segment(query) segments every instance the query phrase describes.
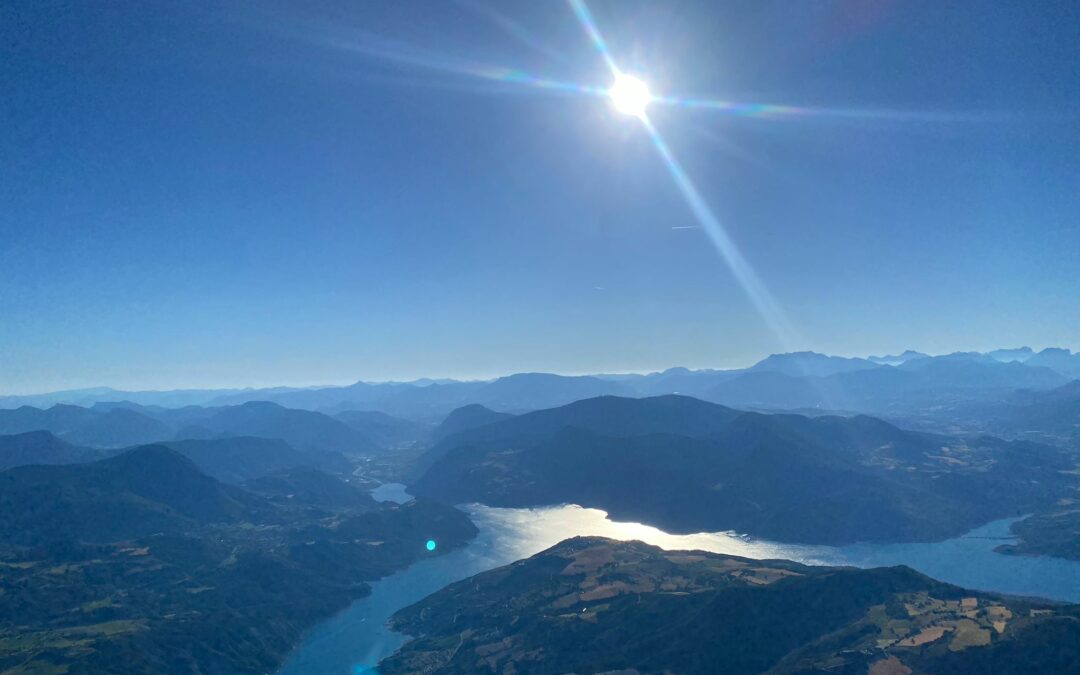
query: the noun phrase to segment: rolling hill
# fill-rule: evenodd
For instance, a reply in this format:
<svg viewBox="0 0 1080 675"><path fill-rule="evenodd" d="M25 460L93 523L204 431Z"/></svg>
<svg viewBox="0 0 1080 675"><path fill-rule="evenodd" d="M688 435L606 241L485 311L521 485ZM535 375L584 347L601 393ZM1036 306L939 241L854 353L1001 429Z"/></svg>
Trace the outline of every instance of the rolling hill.
<svg viewBox="0 0 1080 675"><path fill-rule="evenodd" d="M456 433L512 418L513 414L496 412L479 404L471 404L454 410L446 417L432 433L432 437L436 442Z"/></svg>
<svg viewBox="0 0 1080 675"><path fill-rule="evenodd" d="M418 637L378 665L380 674L427 673L529 672L539 675L567 673L869 673L873 675L924 673L1063 673L1080 671L1080 606L1044 603L969 591L933 580L906 567L866 569L811 567L783 561L760 561L696 551L666 551L637 542L620 542L599 538L574 538L529 558L458 582L393 615L392 628Z"/></svg>
<svg viewBox="0 0 1080 675"><path fill-rule="evenodd" d="M342 422L326 415L312 411L289 409L270 402L251 402L241 405L222 408L193 425L181 429L177 434L177 439L198 438L212 438L224 436L251 436L282 439L298 450L308 452L334 452L350 455L369 453L378 450L373 445L371 439Z"/></svg>
<svg viewBox="0 0 1080 675"><path fill-rule="evenodd" d="M269 514L244 492L221 484L199 471L195 464L178 453L161 446L144 446L111 458L85 464L49 466L37 465L19 467L0 473L0 539L13 544L30 545L63 540L108 541L136 538L167 530L207 524L236 522L243 519L265 520Z"/></svg>
<svg viewBox="0 0 1080 675"><path fill-rule="evenodd" d="M176 451L193 461L204 472L223 482L237 484L292 468L303 467L317 469L337 474L349 473L353 465L341 453L323 452L301 452L280 439L240 436L230 436L224 438L171 441L159 444Z"/></svg>
<svg viewBox="0 0 1080 675"><path fill-rule="evenodd" d="M0 436L0 470L19 466L35 464L69 464L90 461L101 458L102 454L99 450L77 446L60 439L47 431L31 431L12 435Z"/></svg>
<svg viewBox="0 0 1080 675"><path fill-rule="evenodd" d="M8 673L189 673L272 672L305 631L370 591L367 583L425 557L454 550L475 535L476 529L460 511L421 500L404 505L377 505L365 494L332 477L309 470L257 480L261 494L217 482L176 451L160 446L145 446L96 462L58 466L26 466L0 472L0 671ZM318 502L288 497L304 486L315 488ZM429 552L423 545L428 537L439 537L439 552ZM341 488L331 495L330 484Z"/></svg>
<svg viewBox="0 0 1080 675"><path fill-rule="evenodd" d="M746 413L685 397L668 396L646 399L599 398L521 416L455 434L438 443L421 462L410 492L452 503L474 502L515 507L568 503L605 509L613 519L640 521L678 532L734 530L789 542L826 543L928 541L954 536L995 518L1030 512L1071 494L1075 482L1072 457L1053 448L986 437L964 440L905 431L872 417L815 417Z"/></svg>

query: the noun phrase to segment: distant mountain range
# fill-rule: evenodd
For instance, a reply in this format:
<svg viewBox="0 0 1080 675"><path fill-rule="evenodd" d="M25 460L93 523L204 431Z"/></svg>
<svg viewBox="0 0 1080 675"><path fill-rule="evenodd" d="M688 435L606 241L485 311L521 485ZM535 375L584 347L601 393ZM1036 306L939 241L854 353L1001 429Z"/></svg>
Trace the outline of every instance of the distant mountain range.
<svg viewBox="0 0 1080 675"><path fill-rule="evenodd" d="M0 411L0 672L271 672L306 630L368 591L368 582L428 555L427 538L438 538L438 553L466 542L477 530L452 503L518 507L574 503L677 532L730 530L787 542L826 543L931 541L950 537L997 518L1035 514L1015 527L1019 540L1001 545L1009 553L1079 557L1080 380L1069 380L1076 354L1025 349L935 356L911 352L857 360L804 352L771 356L751 368L734 371L673 369L646 375L562 376L528 372L488 382L432 381L232 392L132 392L134 400L97 400L119 392L91 390L74 405L58 395ZM987 672L1013 672L1015 664L1068 669L1076 663L1075 608L1001 599L945 586L906 569L838 570L697 554L668 554L640 545L575 539L532 559L447 589L397 616L394 625L420 637L384 664L387 672L413 672L439 662L450 673L497 665L505 672L532 672L534 650L558 643L569 659L545 661L552 673L593 668L704 672L721 662L727 672ZM402 505L376 502L366 489L404 475L416 499Z"/></svg>
<svg viewBox="0 0 1080 675"><path fill-rule="evenodd" d="M898 675L917 673L1080 673L1080 608L970 591L936 581L905 567L866 569L811 567L783 561L760 561L696 551L666 551L637 542L619 542L593 537L569 539L533 557L458 582L393 615L392 628L416 637L377 667L383 675L414 673L468 674L482 672L551 674L566 673L724 673L729 674L860 673Z"/></svg>
<svg viewBox="0 0 1080 675"><path fill-rule="evenodd" d="M238 436L224 438L163 441L157 444L179 453L196 464L200 470L222 482L240 485L257 478L296 468L307 468L337 475L350 474L355 465L339 453L323 452L300 452L281 439ZM0 470L27 465L50 465L86 463L123 453L126 449L105 449L73 445L46 431L33 431L11 435L0 435Z"/></svg>
<svg viewBox="0 0 1080 675"><path fill-rule="evenodd" d="M50 465L80 463L102 458L103 454L100 450L78 446L67 442L44 430L38 430L10 435L0 435L0 470L20 466L34 464Z"/></svg>
<svg viewBox="0 0 1080 675"><path fill-rule="evenodd" d="M1021 389L1041 390L1061 386L1080 376L1080 355L1065 349L1049 348L1038 352L1028 347L932 356L910 350L897 355L848 358L805 352L772 355L747 369L694 371L680 367L649 374L566 376L542 373L522 373L487 381L420 380L412 382L366 383L332 387L134 392L100 388L26 396L0 396L0 409L28 405L45 409L57 403L89 407L103 402L164 408L236 406L255 401L273 402L283 407L323 412L333 416L346 411L378 412L431 425L443 419L451 410L474 403L499 411L513 413L553 407L577 400L604 395L645 396L678 393L741 407L782 408L815 408L887 414L905 414L919 409L970 400L999 399L1006 393ZM109 435L110 424L103 430L86 429L84 441L95 444L116 443ZM130 423L131 433L153 434L153 428L138 430Z"/></svg>
<svg viewBox="0 0 1080 675"><path fill-rule="evenodd" d="M377 412L363 411L342 411L333 416L313 411L287 408L271 402L254 401L234 406L168 408L130 403L99 403L89 408L65 404L57 404L45 410L26 406L8 410L0 409L0 436L45 430L73 444L99 448L120 448L155 442L189 439L206 439L249 436L284 440L297 450L307 452L369 455L427 438L431 431L430 427Z"/></svg>
<svg viewBox="0 0 1080 675"><path fill-rule="evenodd" d="M616 520L640 521L677 532L734 530L781 541L838 544L862 541L931 541L957 535L991 520L1045 508L1073 494L1076 455L1053 447L981 437L965 439L905 431L875 418L748 413L687 397L673 395L642 399L602 397L488 423L445 436L417 464L417 475L411 482L411 493L451 503L481 502L489 505L518 507L572 503L604 509Z"/></svg>

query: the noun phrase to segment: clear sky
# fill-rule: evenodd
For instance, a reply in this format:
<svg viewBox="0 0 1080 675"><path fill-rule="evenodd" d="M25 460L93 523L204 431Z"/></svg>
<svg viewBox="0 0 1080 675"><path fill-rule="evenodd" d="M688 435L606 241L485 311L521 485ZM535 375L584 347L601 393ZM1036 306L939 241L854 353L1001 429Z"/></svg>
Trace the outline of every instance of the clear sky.
<svg viewBox="0 0 1080 675"><path fill-rule="evenodd" d="M606 88L612 77L565 2L170 2L110 3L9 0L0 5L0 394L96 385L142 388L321 383L434 376L481 377L520 371L588 372L744 365L776 350L805 349L852 355L914 349L935 352L1021 345L1080 347L1080 4L1073 2L852 1L589 2L616 62L664 95L848 110L848 114L744 115L653 104L648 115L789 321L795 336L778 340L706 236L637 118L617 115L603 98L475 77L505 67L556 80Z"/></svg>

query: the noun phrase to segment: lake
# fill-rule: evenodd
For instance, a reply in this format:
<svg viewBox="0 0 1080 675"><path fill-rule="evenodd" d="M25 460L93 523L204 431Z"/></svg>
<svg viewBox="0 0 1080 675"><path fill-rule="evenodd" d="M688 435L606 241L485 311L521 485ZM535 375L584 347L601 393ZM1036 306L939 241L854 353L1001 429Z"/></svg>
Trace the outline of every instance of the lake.
<svg viewBox="0 0 1080 675"><path fill-rule="evenodd" d="M468 513L481 532L466 548L425 560L372 584L372 594L312 630L279 671L283 675L322 673L350 675L374 672L371 668L402 645L407 637L388 630L384 624L395 611L415 602L453 582L532 555L572 536L593 535L625 540L636 539L667 549L696 549L760 559L785 559L808 564L872 567L904 564L938 579L970 588L1080 602L1080 562L1046 557L1011 556L994 553L992 548L1010 540L1011 519L992 522L960 537L936 543L904 544L862 544L840 547L797 545L759 540L732 533L708 533L674 535L640 523L611 522L604 511L572 505L527 509L493 508L475 504L459 507ZM408 500L408 495L400 485L381 485L375 498L391 501Z"/></svg>

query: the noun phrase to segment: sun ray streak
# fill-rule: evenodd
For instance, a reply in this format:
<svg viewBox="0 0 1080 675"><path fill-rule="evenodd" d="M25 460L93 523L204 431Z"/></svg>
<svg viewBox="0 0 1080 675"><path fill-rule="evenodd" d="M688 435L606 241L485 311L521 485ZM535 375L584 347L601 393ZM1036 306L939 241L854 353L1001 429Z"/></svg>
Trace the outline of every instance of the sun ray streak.
<svg viewBox="0 0 1080 675"><path fill-rule="evenodd" d="M481 0L457 0L458 4L493 23L511 37L535 52L541 54L552 61L569 65L569 59L562 53L533 33L522 24L510 16L489 5Z"/></svg>
<svg viewBox="0 0 1080 675"><path fill-rule="evenodd" d="M781 308L715 215L652 122L648 117L643 117L642 122L653 144L669 172L674 182L696 219L711 241L755 307L783 345L793 344L795 339L794 329Z"/></svg>
<svg viewBox="0 0 1080 675"><path fill-rule="evenodd" d="M599 31L588 9L583 0L568 0L569 4L597 50L614 76L618 76L621 72L616 65L612 56L602 35Z"/></svg>
<svg viewBox="0 0 1080 675"><path fill-rule="evenodd" d="M638 116L679 191L696 219L750 300L776 337L785 346L793 343L795 335L792 325L779 305L702 196L643 109ZM600 32L583 0L567 0L578 19L617 80L622 73L615 63Z"/></svg>
<svg viewBox="0 0 1080 675"><path fill-rule="evenodd" d="M486 64L437 53L406 43L358 30L345 31L323 28L322 45L380 60L503 84L522 85L555 93L565 93L610 98L611 88L543 77L516 68ZM711 111L729 116L759 119L837 119L852 120L949 122L982 121L996 117L988 114L960 114L903 110L812 107L671 96L651 96L648 104ZM582 0L567 0L569 4L615 79L624 75L616 64L587 7Z"/></svg>
<svg viewBox="0 0 1080 675"><path fill-rule="evenodd" d="M652 98L652 103L691 109L700 109L713 111L733 116L760 118L786 118L790 117L811 118L815 117L878 120L941 122L960 122L975 121L988 116L960 115L949 113L879 109L809 107L774 104L666 96Z"/></svg>
<svg viewBox="0 0 1080 675"><path fill-rule="evenodd" d="M361 54L381 60L491 81L519 85L524 85L551 91L599 96L607 96L607 89L577 83L540 77L519 69L489 65L451 58L425 51L409 45L363 33L356 33L348 37L338 37L329 41L330 45L336 48Z"/></svg>
<svg viewBox="0 0 1080 675"><path fill-rule="evenodd" d="M678 189L696 219L739 284L778 340L786 347L799 342L798 335L785 313L714 213L648 116L645 106L654 104L715 111L730 115L760 118L811 117L863 118L896 120L955 121L965 119L955 115L884 110L832 109L668 96L652 96L645 88L646 102L635 103L633 114L639 118ZM360 53L370 57L494 82L528 86L551 91L614 98L615 86L600 87L539 77L518 69L490 66L448 57L363 32L355 32L347 36L340 35L327 41L331 46ZM618 67L584 0L566 0L602 59L611 72L616 84L626 76Z"/></svg>

